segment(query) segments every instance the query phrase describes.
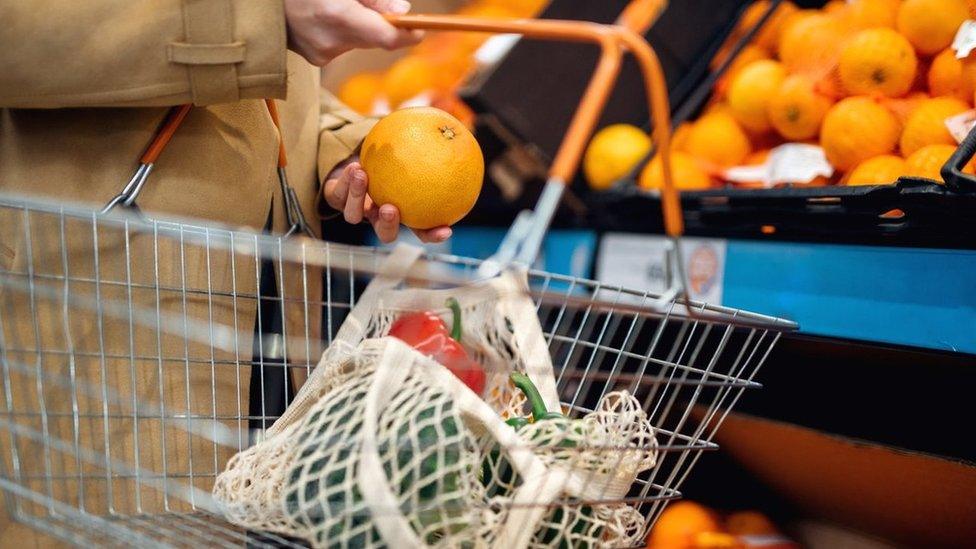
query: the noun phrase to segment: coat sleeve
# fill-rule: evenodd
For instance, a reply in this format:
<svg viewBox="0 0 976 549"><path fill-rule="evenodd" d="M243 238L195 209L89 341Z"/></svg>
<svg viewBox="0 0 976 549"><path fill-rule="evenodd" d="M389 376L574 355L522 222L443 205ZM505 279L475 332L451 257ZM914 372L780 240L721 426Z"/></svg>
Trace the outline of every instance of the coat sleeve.
<svg viewBox="0 0 976 549"><path fill-rule="evenodd" d="M364 138L377 121L375 118L363 117L343 104L330 93L323 91L321 95L320 106L320 132L318 162L319 179L323 180L337 165L356 154Z"/></svg>
<svg viewBox="0 0 976 549"><path fill-rule="evenodd" d="M265 97L284 98L286 89L286 27L282 0L0 0L0 107L25 108L47 108L105 106L164 106L188 103L202 105Z"/></svg>

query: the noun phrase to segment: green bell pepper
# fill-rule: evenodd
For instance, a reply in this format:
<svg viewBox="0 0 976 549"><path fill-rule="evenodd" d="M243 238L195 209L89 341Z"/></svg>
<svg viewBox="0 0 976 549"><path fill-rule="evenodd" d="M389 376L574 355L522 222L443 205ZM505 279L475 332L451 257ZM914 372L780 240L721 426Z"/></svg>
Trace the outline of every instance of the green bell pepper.
<svg viewBox="0 0 976 549"><path fill-rule="evenodd" d="M569 420L562 413L549 411L541 394L538 389L527 375L518 372L510 374L510 378L515 386L525 394L531 413L531 422L550 421L557 421L560 428L565 434L578 436L563 436L556 447L563 448L575 448L584 434L579 422ZM508 462L501 457L499 448L494 448L482 464L482 482L489 490L489 496L502 495L504 486L513 485L514 472ZM559 539L558 547L568 549L573 545L565 529L550 527L536 533L535 542L547 544ZM589 506L581 506L578 517L569 529L570 534L582 534L591 523L587 518L592 517L593 509ZM507 419L505 423L519 431L530 423L529 418L521 417L515 417ZM561 507L556 508L546 520L559 525L564 519L565 510ZM599 537L599 530L594 534ZM532 440L538 440L536 435Z"/></svg>

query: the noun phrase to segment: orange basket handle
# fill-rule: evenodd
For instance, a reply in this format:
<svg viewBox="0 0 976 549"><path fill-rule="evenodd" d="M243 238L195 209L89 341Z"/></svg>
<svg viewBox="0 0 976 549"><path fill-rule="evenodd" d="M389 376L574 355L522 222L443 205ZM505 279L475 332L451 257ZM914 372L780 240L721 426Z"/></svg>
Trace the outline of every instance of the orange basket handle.
<svg viewBox="0 0 976 549"><path fill-rule="evenodd" d="M629 29L639 34L643 34L648 31L664 10L668 4L667 0L632 0L625 8L617 20L616 24Z"/></svg>
<svg viewBox="0 0 976 549"><path fill-rule="evenodd" d="M599 61L550 168L550 178L565 183L571 181L576 174L587 143L591 138L619 72L624 51L629 51L636 59L641 69L653 128L653 137L662 160L664 186L661 192L665 231L669 236L678 237L683 233L683 221L679 198L672 179L670 152L670 111L666 84L658 57L644 38L636 32L649 26L667 4L662 0L635 0L624 11L615 26L577 21L519 19L498 19L443 15L386 15L387 20L401 29L466 31L515 34L542 40L595 43L601 48Z"/></svg>

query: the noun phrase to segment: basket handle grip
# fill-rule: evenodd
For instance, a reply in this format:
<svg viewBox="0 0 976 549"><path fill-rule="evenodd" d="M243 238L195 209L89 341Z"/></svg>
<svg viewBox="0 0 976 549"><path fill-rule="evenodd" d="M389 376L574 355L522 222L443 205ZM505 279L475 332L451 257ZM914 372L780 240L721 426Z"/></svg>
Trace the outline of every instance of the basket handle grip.
<svg viewBox="0 0 976 549"><path fill-rule="evenodd" d="M164 122L157 132L141 157L139 161L143 164L153 164L181 125L189 112L192 108L192 104L183 104L171 108L167 114Z"/></svg>
<svg viewBox="0 0 976 549"><path fill-rule="evenodd" d="M662 160L664 185L661 192L665 231L671 238L683 234L683 221L679 198L672 179L670 152L670 109L666 84L658 57L644 38L632 26L648 26L667 4L661 0L636 0L621 14L620 25L607 25L578 21L522 19L498 19L444 15L384 15L388 21L401 29L463 31L519 34L531 38L554 41L595 43L600 47L600 59L550 168L550 179L566 183L572 180L577 171L586 146L594 131L619 72L624 52L629 51L638 61L644 80L646 97L653 128L653 137Z"/></svg>
<svg viewBox="0 0 976 549"><path fill-rule="evenodd" d="M976 153L976 126L974 126L960 144L941 169L940 173L946 185L950 190L958 192L976 192L976 177L963 173L963 169Z"/></svg>

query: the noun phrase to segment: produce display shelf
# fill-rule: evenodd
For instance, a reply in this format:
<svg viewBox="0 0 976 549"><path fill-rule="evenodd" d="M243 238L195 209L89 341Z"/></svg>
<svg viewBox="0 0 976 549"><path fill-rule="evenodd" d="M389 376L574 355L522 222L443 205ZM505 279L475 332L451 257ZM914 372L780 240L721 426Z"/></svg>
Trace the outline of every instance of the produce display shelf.
<svg viewBox="0 0 976 549"><path fill-rule="evenodd" d="M921 179L903 178L892 185L804 187L773 189L725 189L682 193L682 203L689 235L730 238L757 238L766 241L796 241L870 245L976 249L976 229L972 226L976 215L976 194L952 192L943 185ZM645 214L659 207L659 197L630 187L603 193L593 193L585 199L590 205L586 225L609 231L662 232L661 217Z"/></svg>

